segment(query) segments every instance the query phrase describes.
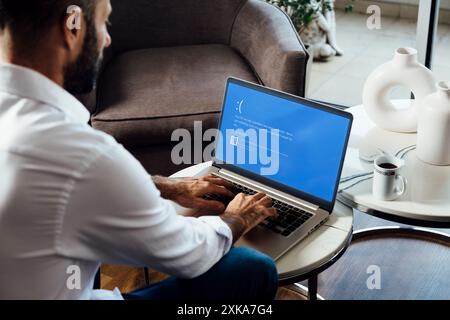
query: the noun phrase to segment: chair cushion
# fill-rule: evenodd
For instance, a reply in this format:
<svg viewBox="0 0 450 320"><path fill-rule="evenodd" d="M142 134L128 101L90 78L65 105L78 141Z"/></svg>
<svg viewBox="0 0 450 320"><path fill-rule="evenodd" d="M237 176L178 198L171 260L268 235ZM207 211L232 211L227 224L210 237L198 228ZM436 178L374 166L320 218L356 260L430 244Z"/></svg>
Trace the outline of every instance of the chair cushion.
<svg viewBox="0 0 450 320"><path fill-rule="evenodd" d="M222 45L199 45L191 46L148 49L128 52L113 59L106 67L99 81L97 109L92 119L92 125L96 128L112 134L118 141L128 146L146 146L170 142L172 132L178 128L185 128L193 132L193 121L203 121L203 128L215 127L222 107L223 96L227 78L232 76L254 82L257 80L249 65L230 47Z"/></svg>

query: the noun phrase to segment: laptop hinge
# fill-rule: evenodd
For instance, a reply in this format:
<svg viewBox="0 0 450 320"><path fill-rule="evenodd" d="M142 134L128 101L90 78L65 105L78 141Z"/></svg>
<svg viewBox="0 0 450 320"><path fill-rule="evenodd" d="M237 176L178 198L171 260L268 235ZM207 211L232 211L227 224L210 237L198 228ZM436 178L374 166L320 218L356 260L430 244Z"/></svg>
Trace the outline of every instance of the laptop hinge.
<svg viewBox="0 0 450 320"><path fill-rule="evenodd" d="M315 212L320 209L320 207L309 202L303 200L297 197L293 196L260 183L237 174L225 169L221 169L215 174L218 176L239 184L241 184L252 189L263 192L273 198L287 203L291 202L295 205L305 210L306 211Z"/></svg>

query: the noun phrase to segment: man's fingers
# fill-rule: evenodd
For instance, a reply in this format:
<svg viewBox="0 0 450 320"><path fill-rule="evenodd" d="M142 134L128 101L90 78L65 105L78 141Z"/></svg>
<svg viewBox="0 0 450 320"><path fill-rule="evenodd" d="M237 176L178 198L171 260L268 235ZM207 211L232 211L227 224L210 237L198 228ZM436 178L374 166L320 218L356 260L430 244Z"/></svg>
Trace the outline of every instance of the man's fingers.
<svg viewBox="0 0 450 320"><path fill-rule="evenodd" d="M209 184L207 188L206 193L216 194L232 198L236 197L235 196L235 194L229 190L224 187L219 186L214 184Z"/></svg>
<svg viewBox="0 0 450 320"><path fill-rule="evenodd" d="M203 212L211 211L214 213L220 213L224 211L226 206L222 203L218 201L201 199L202 198L198 198L194 201L193 205L196 209L200 209Z"/></svg>
<svg viewBox="0 0 450 320"><path fill-rule="evenodd" d="M270 197L266 195L267 196L265 196L259 200L258 199L258 203L262 205L267 207L271 207L272 206L272 202L273 202L271 198Z"/></svg>
<svg viewBox="0 0 450 320"><path fill-rule="evenodd" d="M242 193L237 193L239 194L235 195L235 199L238 198L245 198L246 196L246 194L241 192Z"/></svg>
<svg viewBox="0 0 450 320"><path fill-rule="evenodd" d="M201 177L200 179L203 180L207 181L208 180L213 178L217 178L217 177L211 174L209 174L209 175Z"/></svg>
<svg viewBox="0 0 450 320"><path fill-rule="evenodd" d="M251 197L253 197L253 200L259 201L261 199L267 196L265 193L257 193Z"/></svg>
<svg viewBox="0 0 450 320"><path fill-rule="evenodd" d="M268 213L270 217L277 217L278 215L277 210L274 208L268 208L267 211L268 209Z"/></svg>
<svg viewBox="0 0 450 320"><path fill-rule="evenodd" d="M213 183L217 185L221 186L232 189L233 187L232 183L229 182L218 177L211 175L204 177L203 180L206 181Z"/></svg>
<svg viewBox="0 0 450 320"><path fill-rule="evenodd" d="M257 207L258 213L259 213L267 218L268 217L276 217L277 215L277 210L274 208L268 208L262 205L260 205Z"/></svg>

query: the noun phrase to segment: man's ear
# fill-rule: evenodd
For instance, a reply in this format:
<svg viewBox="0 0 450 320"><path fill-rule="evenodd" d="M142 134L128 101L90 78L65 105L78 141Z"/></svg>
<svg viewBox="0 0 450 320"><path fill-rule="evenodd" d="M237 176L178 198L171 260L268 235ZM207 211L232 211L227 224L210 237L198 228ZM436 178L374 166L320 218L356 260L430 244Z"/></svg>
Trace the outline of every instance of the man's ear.
<svg viewBox="0 0 450 320"><path fill-rule="evenodd" d="M71 52L76 54L81 47L83 43L83 34L82 30L83 18L83 13L81 7L74 5L72 5L67 8L67 15L64 21L64 42L67 49Z"/></svg>

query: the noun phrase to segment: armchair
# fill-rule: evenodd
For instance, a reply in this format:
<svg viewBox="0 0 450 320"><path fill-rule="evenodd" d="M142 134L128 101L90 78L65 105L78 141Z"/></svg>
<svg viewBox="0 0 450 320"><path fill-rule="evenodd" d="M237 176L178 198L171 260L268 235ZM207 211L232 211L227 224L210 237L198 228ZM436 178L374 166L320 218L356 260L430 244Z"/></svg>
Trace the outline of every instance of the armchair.
<svg viewBox="0 0 450 320"><path fill-rule="evenodd" d="M111 134L133 154L151 174L169 175L183 168L171 162L171 150L178 142L171 141L172 132L179 128L185 128L193 134L195 121L202 121L203 130L216 127L220 113L226 80L230 75L304 97L306 70L308 55L289 18L279 9L265 2L258 0L112 0L113 9L111 33L113 45L106 53L97 88L85 101L92 114L91 123L93 127Z"/></svg>

